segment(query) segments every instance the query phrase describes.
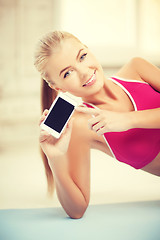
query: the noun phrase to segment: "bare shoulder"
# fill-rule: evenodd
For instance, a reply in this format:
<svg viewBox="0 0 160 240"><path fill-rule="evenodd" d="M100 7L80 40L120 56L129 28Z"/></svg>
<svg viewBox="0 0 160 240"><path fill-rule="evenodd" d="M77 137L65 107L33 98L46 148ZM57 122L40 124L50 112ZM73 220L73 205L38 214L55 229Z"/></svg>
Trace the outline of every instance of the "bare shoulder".
<svg viewBox="0 0 160 240"><path fill-rule="evenodd" d="M138 80L144 82L137 70L137 64L139 64L143 62L143 59L138 57L135 57L133 58L124 65L116 74L116 76L123 77L121 78L131 79Z"/></svg>
<svg viewBox="0 0 160 240"><path fill-rule="evenodd" d="M132 59L126 64L117 72L117 76L125 78L133 79L148 83L150 85L155 89L160 92L160 70L157 66L146 60L140 57L136 57Z"/></svg>
<svg viewBox="0 0 160 240"><path fill-rule="evenodd" d="M76 138L80 138L82 140L83 138L83 141L91 142L93 138L93 134L91 130L88 127L88 121L91 116L88 115L83 113L77 112L75 111L74 115L73 128L73 134L71 134L76 136Z"/></svg>

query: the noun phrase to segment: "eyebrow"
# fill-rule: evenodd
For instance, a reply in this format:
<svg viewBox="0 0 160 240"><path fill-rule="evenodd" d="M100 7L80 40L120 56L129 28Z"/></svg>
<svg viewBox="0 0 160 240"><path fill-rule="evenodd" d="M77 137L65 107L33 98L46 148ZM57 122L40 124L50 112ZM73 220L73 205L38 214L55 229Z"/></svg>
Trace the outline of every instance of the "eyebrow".
<svg viewBox="0 0 160 240"><path fill-rule="evenodd" d="M59 77L61 75L62 73L63 72L72 66L69 66L60 71ZM77 60L80 54L83 49L80 49L77 55L76 60Z"/></svg>

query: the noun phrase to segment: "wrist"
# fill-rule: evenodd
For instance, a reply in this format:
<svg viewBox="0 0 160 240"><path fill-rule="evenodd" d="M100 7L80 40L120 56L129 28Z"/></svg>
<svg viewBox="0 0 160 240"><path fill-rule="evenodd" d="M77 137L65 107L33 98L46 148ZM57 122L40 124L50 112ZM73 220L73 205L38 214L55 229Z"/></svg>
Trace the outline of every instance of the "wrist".
<svg viewBox="0 0 160 240"><path fill-rule="evenodd" d="M56 172L59 171L60 171L66 167L67 165L66 155L64 154L58 155L60 154L55 154L55 155L49 158L48 157L48 162L53 173L56 171Z"/></svg>
<svg viewBox="0 0 160 240"><path fill-rule="evenodd" d="M136 124L135 122L136 120L134 114L133 113L135 112L130 112L129 117L129 129L135 128Z"/></svg>
<svg viewBox="0 0 160 240"><path fill-rule="evenodd" d="M56 159L61 159L65 154L57 149L54 148L53 150L49 152L50 151L46 152L45 153L48 160L49 161L54 161Z"/></svg>
<svg viewBox="0 0 160 240"><path fill-rule="evenodd" d="M124 124L125 122L126 130L127 130L131 129L136 128L137 123L137 119L134 113L136 112L126 112L125 115L125 119Z"/></svg>
<svg viewBox="0 0 160 240"><path fill-rule="evenodd" d="M141 126L142 121L143 123L143 118L142 114L139 113L139 111L133 111L132 113L131 111L130 118L130 127L133 128L140 128Z"/></svg>

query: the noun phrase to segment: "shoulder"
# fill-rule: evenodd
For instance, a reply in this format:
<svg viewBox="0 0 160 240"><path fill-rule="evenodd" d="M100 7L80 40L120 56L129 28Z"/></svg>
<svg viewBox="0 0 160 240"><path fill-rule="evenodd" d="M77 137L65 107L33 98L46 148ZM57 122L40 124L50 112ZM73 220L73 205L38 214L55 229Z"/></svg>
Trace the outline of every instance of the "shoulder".
<svg viewBox="0 0 160 240"><path fill-rule="evenodd" d="M86 115L82 113L77 113L75 112L73 116L74 120L73 121L71 137L67 154L68 156L69 161L74 165L73 162L76 162L76 163L81 162L88 161L90 157L90 152L92 144L92 141L94 141L92 136L92 132L88 127L88 120Z"/></svg>
<svg viewBox="0 0 160 240"><path fill-rule="evenodd" d="M73 116L74 119L73 124L73 128L72 130L73 134L72 134L74 138L74 134L77 140L77 138L78 138L86 142L92 142L94 137L93 135L94 135L92 131L88 128L88 121L91 117L90 115L78 112L75 111L74 115Z"/></svg>
<svg viewBox="0 0 160 240"><path fill-rule="evenodd" d="M135 57L131 59L121 68L120 69L116 74L116 76L117 76L130 79L139 80L144 82L139 73L137 70L138 67L139 69L139 66L145 63L145 60L143 58L137 57Z"/></svg>
<svg viewBox="0 0 160 240"><path fill-rule="evenodd" d="M150 62L140 57L136 57L132 59L119 70L116 75L120 77L133 79L143 81L141 82L146 82L159 92L160 92L160 69L156 66Z"/></svg>

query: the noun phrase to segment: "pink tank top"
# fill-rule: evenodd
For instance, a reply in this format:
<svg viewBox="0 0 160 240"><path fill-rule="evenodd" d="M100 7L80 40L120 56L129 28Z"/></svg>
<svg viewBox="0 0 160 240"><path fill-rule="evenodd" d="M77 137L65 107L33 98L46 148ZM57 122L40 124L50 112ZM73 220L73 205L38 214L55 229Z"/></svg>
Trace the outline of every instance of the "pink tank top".
<svg viewBox="0 0 160 240"><path fill-rule="evenodd" d="M108 132L104 134L104 138L114 158L121 162L125 163L137 169L140 169L145 166L149 163L157 156L160 151L160 129L149 129L135 128L127 131L119 132ZM142 82L135 80L130 80L117 77L108 78L122 88L129 97L133 104L135 111L151 109L160 108L160 93L154 89L147 83ZM93 107L93 105L85 104L88 107Z"/></svg>

